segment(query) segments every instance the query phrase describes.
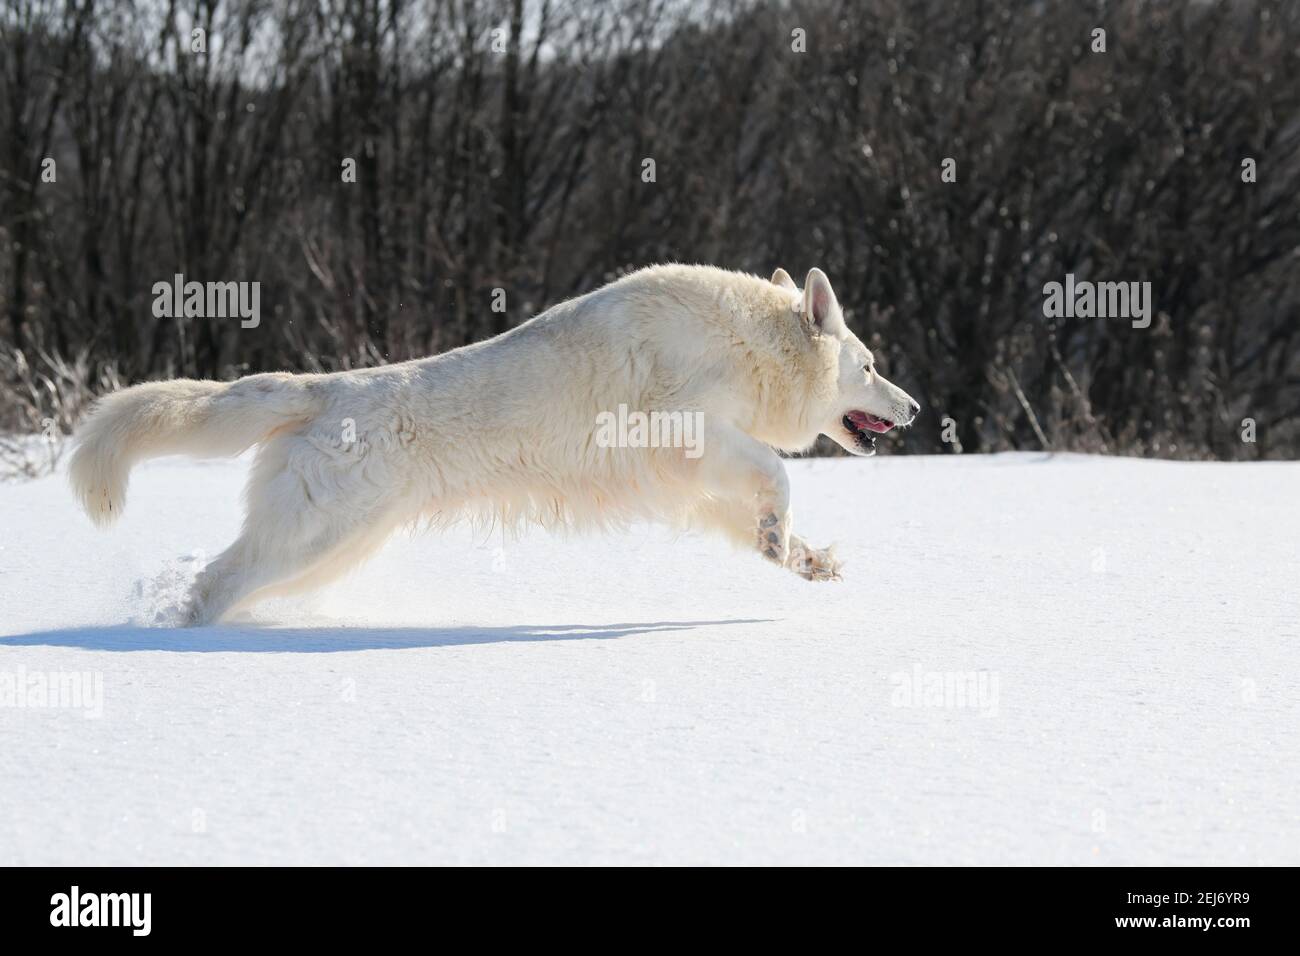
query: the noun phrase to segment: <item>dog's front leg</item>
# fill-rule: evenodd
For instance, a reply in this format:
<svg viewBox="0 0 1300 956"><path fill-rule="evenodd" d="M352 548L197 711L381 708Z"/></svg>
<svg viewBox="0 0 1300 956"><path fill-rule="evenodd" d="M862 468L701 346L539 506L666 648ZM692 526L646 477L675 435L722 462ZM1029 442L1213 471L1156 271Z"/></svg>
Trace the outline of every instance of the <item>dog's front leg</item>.
<svg viewBox="0 0 1300 956"><path fill-rule="evenodd" d="M738 543L751 543L768 560L785 566L789 556L792 521L788 477L780 458L767 446L729 424L715 424L706 430L703 456L700 461L703 489L715 502L710 515Z"/></svg>
<svg viewBox="0 0 1300 956"><path fill-rule="evenodd" d="M841 580L841 563L835 556L831 548L819 549L811 547L799 537L792 535L787 567L809 580Z"/></svg>
<svg viewBox="0 0 1300 956"><path fill-rule="evenodd" d="M701 510L705 520L721 529L741 546L754 546L765 559L781 565L810 580L839 580L840 565L830 550L813 548L792 532L789 481L783 462L771 448L731 425L715 425L706 429L704 451L700 461L703 489L710 497L710 503Z"/></svg>

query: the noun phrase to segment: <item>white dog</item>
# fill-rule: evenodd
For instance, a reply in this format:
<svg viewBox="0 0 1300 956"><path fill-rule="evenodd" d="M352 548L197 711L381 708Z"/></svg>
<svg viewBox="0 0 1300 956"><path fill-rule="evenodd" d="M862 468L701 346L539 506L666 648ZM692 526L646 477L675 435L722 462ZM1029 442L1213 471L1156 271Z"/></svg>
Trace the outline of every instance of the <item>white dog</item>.
<svg viewBox="0 0 1300 956"><path fill-rule="evenodd" d="M811 580L839 578L839 564L829 551L812 548L792 532L788 478L776 450L803 451L824 433L855 455L872 454L875 435L912 422L918 403L874 371L872 355L847 328L829 280L818 268L809 272L802 292L780 268L770 280L703 266L669 265L646 268L549 310L503 335L433 357L379 368L330 374L258 374L230 383L188 380L140 384L104 398L82 428L70 469L72 485L92 520L104 525L122 513L130 468L142 459L165 455L233 456L260 442L247 489L247 514L241 536L198 575L190 598L189 622L208 623L264 597L312 588L329 581L367 557L399 526L425 519L441 524L463 516L568 526L609 526L641 518L710 527ZM703 425L694 454L679 446L617 447L595 439L597 422L623 406L644 413L684 413Z"/></svg>

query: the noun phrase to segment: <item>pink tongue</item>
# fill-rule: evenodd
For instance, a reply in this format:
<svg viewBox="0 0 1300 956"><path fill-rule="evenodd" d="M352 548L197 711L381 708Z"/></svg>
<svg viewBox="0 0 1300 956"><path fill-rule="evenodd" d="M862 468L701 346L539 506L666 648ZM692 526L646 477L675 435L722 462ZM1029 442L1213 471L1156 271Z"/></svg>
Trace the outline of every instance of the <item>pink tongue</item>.
<svg viewBox="0 0 1300 956"><path fill-rule="evenodd" d="M893 423L868 413L853 411L848 416L855 425L877 433L885 433L893 429Z"/></svg>

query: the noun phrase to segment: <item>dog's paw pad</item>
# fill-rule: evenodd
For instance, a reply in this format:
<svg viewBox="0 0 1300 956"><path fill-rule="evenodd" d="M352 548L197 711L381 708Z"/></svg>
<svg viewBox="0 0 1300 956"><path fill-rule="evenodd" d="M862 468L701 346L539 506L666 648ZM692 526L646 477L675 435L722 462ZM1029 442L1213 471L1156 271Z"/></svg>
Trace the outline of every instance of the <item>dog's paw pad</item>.
<svg viewBox="0 0 1300 956"><path fill-rule="evenodd" d="M784 521L772 510L761 515L758 521L757 536L757 547L764 557L780 565L785 565L789 554L789 518Z"/></svg>

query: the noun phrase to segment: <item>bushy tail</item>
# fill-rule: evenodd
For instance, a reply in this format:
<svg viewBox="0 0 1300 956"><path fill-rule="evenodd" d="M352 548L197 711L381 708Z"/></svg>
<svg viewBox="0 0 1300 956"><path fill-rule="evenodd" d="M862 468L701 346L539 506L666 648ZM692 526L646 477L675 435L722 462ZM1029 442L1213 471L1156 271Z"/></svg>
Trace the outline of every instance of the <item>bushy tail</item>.
<svg viewBox="0 0 1300 956"><path fill-rule="evenodd" d="M321 408L316 391L311 387L314 377L276 373L250 376L233 383L184 379L137 385L103 397L77 432L77 446L68 471L74 491L91 519L101 526L113 522L124 508L129 473L135 462L174 453L203 458L235 456L271 435L275 430L309 421Z"/></svg>

